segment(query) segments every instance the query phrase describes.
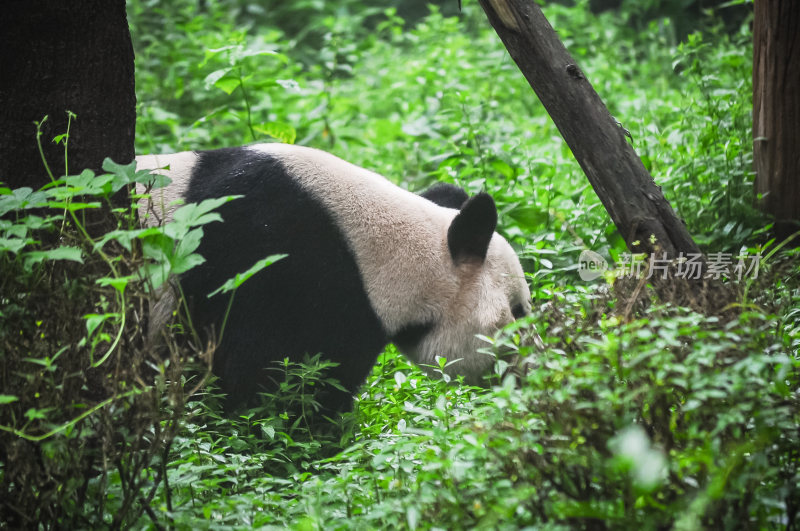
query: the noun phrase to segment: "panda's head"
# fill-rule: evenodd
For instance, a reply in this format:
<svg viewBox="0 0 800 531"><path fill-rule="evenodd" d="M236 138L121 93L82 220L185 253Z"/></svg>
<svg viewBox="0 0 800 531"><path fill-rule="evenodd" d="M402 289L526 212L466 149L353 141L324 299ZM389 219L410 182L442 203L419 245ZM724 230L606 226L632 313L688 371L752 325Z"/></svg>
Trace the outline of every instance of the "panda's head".
<svg viewBox="0 0 800 531"><path fill-rule="evenodd" d="M441 238L443 265L435 277L438 284L430 290L436 301L427 300L424 304L436 307L436 318L406 327L392 338L398 348L408 357L431 372L437 367L436 356L448 359L446 372L452 376L462 375L467 383L476 385L483 384L494 363L493 356L477 352L488 345L477 336L490 336L509 323L528 314L531 308L530 293L519 259L510 244L496 232L497 214L495 203L488 194L481 193L470 198L459 188L440 185L420 195L440 205L452 209L452 217Z"/></svg>

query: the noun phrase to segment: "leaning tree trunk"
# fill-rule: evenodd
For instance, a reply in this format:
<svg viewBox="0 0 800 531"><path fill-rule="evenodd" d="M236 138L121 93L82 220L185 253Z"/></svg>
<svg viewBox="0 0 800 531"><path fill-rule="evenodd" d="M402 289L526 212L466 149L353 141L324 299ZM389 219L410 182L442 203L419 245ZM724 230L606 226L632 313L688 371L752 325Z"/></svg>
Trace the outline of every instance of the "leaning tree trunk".
<svg viewBox="0 0 800 531"><path fill-rule="evenodd" d="M632 252L666 253L668 258L677 258L681 255L700 255L699 249L626 139L626 131L611 115L533 0L479 0L490 22L558 128L606 209Z"/></svg>
<svg viewBox="0 0 800 531"><path fill-rule="evenodd" d="M73 0L62 2L50 0L4 0L2 7L2 45L0 49L0 182L11 188L27 186L35 189L49 182L37 147L35 122L49 116L42 128L41 142L46 159L56 179L66 173L75 174L87 168L100 171L103 159L107 156L120 163L130 162L134 156L135 106L133 51L125 11L125 0ZM77 115L70 125L68 144L68 169L65 170L64 146L53 142L53 138L67 131L67 110Z"/></svg>
<svg viewBox="0 0 800 531"><path fill-rule="evenodd" d="M777 234L784 237L797 230L800 219L800 3L796 0L756 0L754 11L754 28L753 107L755 186L760 198L760 207L775 218Z"/></svg>

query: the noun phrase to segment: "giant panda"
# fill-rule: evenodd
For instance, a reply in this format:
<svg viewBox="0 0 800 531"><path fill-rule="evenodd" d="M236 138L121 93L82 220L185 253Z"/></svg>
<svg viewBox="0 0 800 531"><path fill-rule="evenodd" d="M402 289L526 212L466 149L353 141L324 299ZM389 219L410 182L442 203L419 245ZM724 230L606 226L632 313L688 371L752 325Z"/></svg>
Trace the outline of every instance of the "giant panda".
<svg viewBox="0 0 800 531"><path fill-rule="evenodd" d="M330 373L347 391L328 389L322 406L329 411L346 410L352 406L352 398L389 341L415 363L430 373L438 355L448 359L447 373L462 376L467 383L480 385L493 366L492 356L477 352L482 344L476 335L488 335L530 311L530 294L519 260L509 243L495 231L498 213L491 197L484 192L471 197L453 185L437 185L421 196L400 188L383 177L320 150L293 145L271 143L213 150L137 157L138 167L169 176L172 182L166 189L154 190L149 203L139 211L148 226L171 220L178 199L189 202L231 195L243 196L217 209L224 221L205 225L199 252L206 261L180 277L180 286L189 303L193 326L199 330L218 334L231 294L206 295L269 254L284 253L288 255L251 278L237 290L213 364L230 406L250 403L261 388L269 388L270 368L286 357L297 362L318 352L339 365ZM174 298L166 297L151 319L157 323L174 309Z"/></svg>

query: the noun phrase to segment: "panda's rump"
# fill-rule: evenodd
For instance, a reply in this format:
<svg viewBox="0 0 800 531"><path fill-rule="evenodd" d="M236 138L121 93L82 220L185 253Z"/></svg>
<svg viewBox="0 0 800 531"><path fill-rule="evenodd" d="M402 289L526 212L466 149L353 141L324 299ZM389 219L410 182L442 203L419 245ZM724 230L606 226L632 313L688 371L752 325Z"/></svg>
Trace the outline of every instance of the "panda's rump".
<svg viewBox="0 0 800 531"><path fill-rule="evenodd" d="M355 259L340 229L318 199L302 188L277 159L261 153L234 148L200 153L185 196L188 203L229 195L244 195L218 209L225 222L208 224L198 252L206 259L205 263L181 276L181 285L188 296L194 325L199 330L212 330L218 338L230 294L206 296L236 274L246 270L259 260L276 253L289 254L286 258L268 267L248 280L237 290L215 361L215 372L221 377L223 388L235 403L247 399L267 379L263 369L286 357L298 362L306 354L324 353L326 358L341 365L331 373L352 393L361 384L388 340L378 317L370 305Z"/></svg>

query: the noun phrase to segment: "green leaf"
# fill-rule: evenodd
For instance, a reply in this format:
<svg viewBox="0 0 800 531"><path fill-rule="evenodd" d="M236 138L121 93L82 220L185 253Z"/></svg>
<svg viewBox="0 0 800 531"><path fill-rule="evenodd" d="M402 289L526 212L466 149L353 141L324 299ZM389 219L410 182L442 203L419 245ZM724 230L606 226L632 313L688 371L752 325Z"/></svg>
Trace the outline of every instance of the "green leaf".
<svg viewBox="0 0 800 531"><path fill-rule="evenodd" d="M233 76L226 76L214 82L214 86L218 88L224 92L229 95L233 93L238 87L242 85L242 81L240 78Z"/></svg>
<svg viewBox="0 0 800 531"><path fill-rule="evenodd" d="M134 276L125 276L123 277L104 277L100 278L95 281L98 285L105 286L111 286L122 294L129 283L134 280Z"/></svg>
<svg viewBox="0 0 800 531"><path fill-rule="evenodd" d="M205 51L205 55L204 59L198 66L202 68L204 66L209 62L209 60L223 54L230 55L231 51L242 48L240 44L231 44L218 48L208 49Z"/></svg>
<svg viewBox="0 0 800 531"><path fill-rule="evenodd" d="M153 289L157 289L165 282L169 275L172 267L171 262L175 246L175 240L165 234L162 228L151 228L139 234L142 241L142 250L144 257L151 261L147 263L138 271L144 278L148 280L150 285Z"/></svg>
<svg viewBox="0 0 800 531"><path fill-rule="evenodd" d="M81 250L77 248L64 246L46 251L44 251L47 260L69 260L83 263L82 254Z"/></svg>
<svg viewBox="0 0 800 531"><path fill-rule="evenodd" d="M204 80L205 86L206 89L210 89L220 79L226 75L231 71L231 68L223 68L225 69L220 69L208 74Z"/></svg>
<svg viewBox="0 0 800 531"><path fill-rule="evenodd" d="M110 240L116 241L129 252L132 250L132 241L137 238L141 237L142 232L150 229L131 230L117 229L105 233L93 246L93 251L103 248Z"/></svg>
<svg viewBox="0 0 800 531"><path fill-rule="evenodd" d="M173 218L173 223L177 225L193 226L202 225L215 221L222 221L222 218L216 213L208 214L213 210L226 203L243 196L227 196L227 197L208 199L196 204L187 204L175 211ZM165 228L170 225L169 223Z"/></svg>
<svg viewBox="0 0 800 531"><path fill-rule="evenodd" d="M514 178L516 173L514 168L505 161L496 157L491 160L490 164L493 170L497 172L503 176L506 180L510 180Z"/></svg>
<svg viewBox="0 0 800 531"><path fill-rule="evenodd" d="M136 178L137 174L136 169L136 162L132 161L127 164L119 164L107 157L103 160L102 169L113 176L111 183L112 183L112 192L116 192L126 185L136 182Z"/></svg>
<svg viewBox="0 0 800 531"><path fill-rule="evenodd" d="M519 206L508 212L508 215L520 225L520 227L529 231L534 232L540 229L547 223L548 217L547 210L533 206Z"/></svg>
<svg viewBox="0 0 800 531"><path fill-rule="evenodd" d="M139 236L142 242L142 252L145 257L157 261L166 261L166 258L171 255L175 244L174 239L164 234L163 230L157 228L153 228L142 232Z"/></svg>
<svg viewBox="0 0 800 531"><path fill-rule="evenodd" d="M264 56L272 56L280 58L283 61L288 61L288 57L280 53L273 50L247 50L238 55L240 59L249 57Z"/></svg>
<svg viewBox="0 0 800 531"><path fill-rule="evenodd" d="M260 124L254 125L253 128L256 132L266 135L279 140L284 143L293 144L296 139L296 130L288 124L277 122L268 122Z"/></svg>
<svg viewBox="0 0 800 531"><path fill-rule="evenodd" d="M139 272L142 277L147 280L147 287L151 290L156 290L164 284L169 276L170 271L168 263L160 262L146 264L140 268Z"/></svg>
<svg viewBox="0 0 800 531"><path fill-rule="evenodd" d="M9 252L14 254L18 254L20 250L24 248L28 244L34 241L29 239L11 238L0 238L0 252Z"/></svg>
<svg viewBox="0 0 800 531"><path fill-rule="evenodd" d="M156 190L160 188L163 188L170 184L172 181L169 177L160 173L151 173L152 170L146 169L138 170L134 173L133 181L150 187L151 190ZM169 164L164 169L169 170Z"/></svg>
<svg viewBox="0 0 800 531"><path fill-rule="evenodd" d="M45 251L34 251L25 254L25 266L27 270L34 264L44 261L61 260L68 260L83 263L82 253L80 249L72 247L65 246Z"/></svg>
<svg viewBox="0 0 800 531"><path fill-rule="evenodd" d="M53 138L53 143L59 144L63 142L68 138L68 134L64 133L65 134L58 135Z"/></svg>
<svg viewBox="0 0 800 531"><path fill-rule="evenodd" d="M76 196L101 196L106 197L112 193L112 182L115 176L107 174L96 176L94 172L87 169L82 172L78 175L67 176L46 187L50 196L68 203L72 201Z"/></svg>
<svg viewBox="0 0 800 531"><path fill-rule="evenodd" d="M51 408L39 409L31 408L25 412L25 416L31 421L46 418L46 414L48 410L53 409Z"/></svg>
<svg viewBox="0 0 800 531"><path fill-rule="evenodd" d="M206 76L205 80L206 88L213 86L218 88L229 95L240 86L242 82L238 75L234 74L230 68L226 69L218 70Z"/></svg>
<svg viewBox="0 0 800 531"><path fill-rule="evenodd" d="M34 191L28 187L23 187L11 191L11 194L0 197L0 217L11 211L32 208L39 206L46 201L47 197L46 193L42 191Z"/></svg>
<svg viewBox="0 0 800 531"><path fill-rule="evenodd" d="M18 400L18 396L10 395L0 394L0 405L14 402Z"/></svg>
<svg viewBox="0 0 800 531"><path fill-rule="evenodd" d="M90 186L95 177L94 171L87 169L76 175L70 175L64 177L59 181L71 188L80 190Z"/></svg>
<svg viewBox="0 0 800 531"><path fill-rule="evenodd" d="M270 439L274 439L275 437L275 429L273 426L267 425L261 425L262 433L268 437Z"/></svg>
<svg viewBox="0 0 800 531"><path fill-rule="evenodd" d="M419 521L420 517L420 512L418 508L414 506L409 506L406 511L406 517L408 525L411 530L415 530L418 526Z"/></svg>
<svg viewBox="0 0 800 531"><path fill-rule="evenodd" d="M176 256L187 256L195 251L199 247L203 234L203 229L198 227L188 232L179 242L175 252Z"/></svg>
<svg viewBox="0 0 800 531"><path fill-rule="evenodd" d="M237 274L233 278L228 280L221 286L208 295L209 298L221 292L226 293L236 289L255 274L272 264L284 258L289 255L283 254L270 255L266 258L257 262L245 272Z"/></svg>
<svg viewBox="0 0 800 531"><path fill-rule="evenodd" d="M171 272L174 274L178 274L183 273L205 262L205 259L199 254L194 253L192 254L184 255L175 257L171 262Z"/></svg>
<svg viewBox="0 0 800 531"><path fill-rule="evenodd" d="M93 202L89 203L79 202L64 202L53 201L45 203L47 207L54 209L73 211L77 211L87 209L94 209L99 208L102 206L100 202Z"/></svg>
<svg viewBox="0 0 800 531"><path fill-rule="evenodd" d="M83 316L86 322L87 335L92 336L98 327L114 314L88 314Z"/></svg>

